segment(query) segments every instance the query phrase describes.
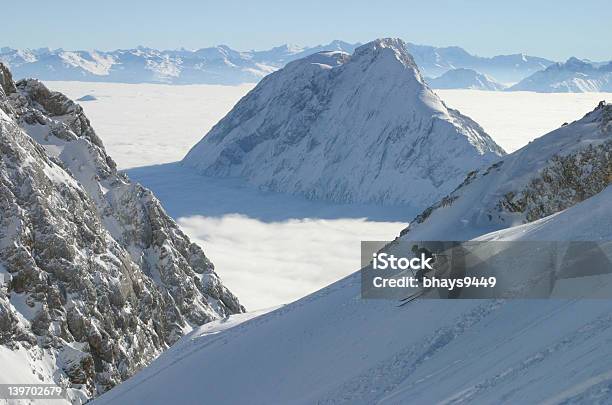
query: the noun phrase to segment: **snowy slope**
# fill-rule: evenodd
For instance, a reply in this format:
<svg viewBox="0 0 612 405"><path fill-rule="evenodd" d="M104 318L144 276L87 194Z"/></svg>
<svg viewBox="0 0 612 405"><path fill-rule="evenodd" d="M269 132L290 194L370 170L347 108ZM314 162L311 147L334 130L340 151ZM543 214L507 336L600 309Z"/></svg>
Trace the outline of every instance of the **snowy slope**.
<svg viewBox="0 0 612 405"><path fill-rule="evenodd" d="M576 58L570 58L564 63L557 63L550 66L544 70L537 72L508 89L512 91L561 92L608 92L612 91L612 62L597 65L580 60Z"/></svg>
<svg viewBox="0 0 612 405"><path fill-rule="evenodd" d="M446 240L468 240L480 235L539 219L567 208L602 191L612 181L610 153L612 146L612 105L601 102L599 106L579 120L575 121L537 139L487 169L471 173L457 189L416 217L402 233L407 240L435 240L442 237Z"/></svg>
<svg viewBox="0 0 612 405"><path fill-rule="evenodd" d="M352 56L341 52L324 52L293 62L263 80L187 154L183 163L208 175L242 177L260 188L302 195L312 198L346 202L408 203L420 207L436 200L456 186L468 171L497 160L504 152L474 121L447 107L425 84L404 43L396 39L381 39L359 47Z"/></svg>
<svg viewBox="0 0 612 405"><path fill-rule="evenodd" d="M189 342L165 353L150 366L125 383L100 397L95 404L134 403L162 404L178 400L185 404L197 403L203 399L216 404L251 403L334 404L473 403L608 403L611 398L612 366L609 361L612 349L608 343L612 336L612 300L417 300L399 308L396 302L360 299L360 278L357 273L318 292L273 312L213 335L195 335ZM610 238L610 204L612 195L610 189L534 227L546 229L548 233L529 234L521 240L546 239L549 235L568 240L580 239L588 231L588 239ZM566 219L577 215L588 219L574 227ZM589 229L590 224L605 221L601 226Z"/></svg>
<svg viewBox="0 0 612 405"><path fill-rule="evenodd" d="M427 82L433 89L467 89L484 90L497 91L502 90L506 87L502 84L497 82L487 75L483 74L471 69L459 68L457 69L453 69L436 78L428 79Z"/></svg>

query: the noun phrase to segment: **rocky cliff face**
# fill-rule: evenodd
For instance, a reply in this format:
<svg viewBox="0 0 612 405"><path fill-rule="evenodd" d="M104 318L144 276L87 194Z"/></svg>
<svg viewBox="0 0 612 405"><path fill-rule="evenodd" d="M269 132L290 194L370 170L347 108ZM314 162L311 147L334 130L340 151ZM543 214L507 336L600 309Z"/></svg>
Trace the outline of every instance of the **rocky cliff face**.
<svg viewBox="0 0 612 405"><path fill-rule="evenodd" d="M190 242L164 210L153 194L118 172L81 108L60 93L52 92L35 79L14 83L8 70L0 63L0 344L21 356L27 364L14 365L4 372L17 374L17 368L31 369L40 381L52 381L68 387L74 401L85 400L107 390L131 376L194 326L244 310L234 295L225 288L201 248Z"/></svg>
<svg viewBox="0 0 612 405"><path fill-rule="evenodd" d="M449 109L426 85L404 42L397 39L380 39L357 48L352 56L343 52L323 52L295 61L264 79L188 153L183 162L210 176L241 176L260 188L303 195L310 198L346 202L406 203L419 207L425 206L451 191L469 171L497 160L504 152L477 124L457 111Z"/></svg>

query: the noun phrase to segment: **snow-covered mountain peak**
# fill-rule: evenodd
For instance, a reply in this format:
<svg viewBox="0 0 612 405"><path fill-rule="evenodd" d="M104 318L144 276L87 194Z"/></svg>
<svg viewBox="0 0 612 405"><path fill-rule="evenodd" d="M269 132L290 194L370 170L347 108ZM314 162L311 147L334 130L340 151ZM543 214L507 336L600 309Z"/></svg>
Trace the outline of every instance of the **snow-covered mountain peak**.
<svg viewBox="0 0 612 405"><path fill-rule="evenodd" d="M287 66L287 70L298 69L308 65L316 65L322 68L331 68L340 66L349 60L350 56L348 53L340 51L323 51L305 57L305 58L290 62Z"/></svg>
<svg viewBox="0 0 612 405"><path fill-rule="evenodd" d="M593 67L590 63L586 62L575 57L570 57L565 63L559 64L559 66L565 69L566 69L578 72L585 70L591 70Z"/></svg>
<svg viewBox="0 0 612 405"><path fill-rule="evenodd" d="M600 71L605 72L612 72L612 61L607 63L606 63L600 66L599 69Z"/></svg>
<svg viewBox="0 0 612 405"><path fill-rule="evenodd" d="M352 58L356 59L367 58L372 61L378 58L386 58L392 56L403 65L418 72L418 69L414 60L408 51L406 42L398 38L380 38L360 46L356 48ZM421 76L419 72L417 76Z"/></svg>
<svg viewBox="0 0 612 405"><path fill-rule="evenodd" d="M295 44L283 44L283 45L276 47L272 48L271 51L285 52L288 53L293 54L301 52L305 49Z"/></svg>
<svg viewBox="0 0 612 405"><path fill-rule="evenodd" d="M304 195L310 198L347 202L409 203L419 207L455 187L468 171L496 160L504 152L476 123L454 110L450 110L424 82L404 42L397 39L380 39L361 46L352 55L336 51L318 53L290 63L284 68L267 76L185 156L184 163L209 175L242 177L264 189Z"/></svg>
<svg viewBox="0 0 612 405"><path fill-rule="evenodd" d="M333 42L330 50L321 51L290 63L287 67L291 65L302 65L310 63L314 63L331 66L339 66L351 60L354 63L358 63L365 67L377 63L386 63L392 65L400 62L402 66L410 68L414 76L420 78L420 74L416 65L412 57L408 52L405 42L400 39L394 38L381 38L357 47L352 55L340 49L332 49L335 47Z"/></svg>

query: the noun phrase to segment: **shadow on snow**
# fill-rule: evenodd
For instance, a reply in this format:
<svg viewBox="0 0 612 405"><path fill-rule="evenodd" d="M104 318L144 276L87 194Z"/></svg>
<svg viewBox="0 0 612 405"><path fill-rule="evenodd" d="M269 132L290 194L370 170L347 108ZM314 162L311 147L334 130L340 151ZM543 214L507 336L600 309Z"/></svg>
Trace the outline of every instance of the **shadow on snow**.
<svg viewBox="0 0 612 405"><path fill-rule="evenodd" d="M366 218L372 221L409 222L419 210L405 205L388 206L361 204L343 204L309 200L299 196L261 191L239 179L233 178L214 178L200 175L193 169L182 166L180 162L165 164L148 166L129 169L124 171L132 179L151 189L162 202L168 213L175 218L199 215L210 217L220 217L230 214L239 214L265 222L277 222L292 219L325 219Z"/></svg>

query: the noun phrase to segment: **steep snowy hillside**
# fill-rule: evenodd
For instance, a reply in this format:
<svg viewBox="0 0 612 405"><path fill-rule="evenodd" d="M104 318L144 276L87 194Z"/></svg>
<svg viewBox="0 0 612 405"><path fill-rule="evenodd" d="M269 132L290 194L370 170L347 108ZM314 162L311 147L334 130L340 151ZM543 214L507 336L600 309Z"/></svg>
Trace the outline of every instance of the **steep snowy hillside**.
<svg viewBox="0 0 612 405"><path fill-rule="evenodd" d="M549 93L554 92L612 92L612 62L598 66L575 58L570 58L564 63L557 63L550 66L544 70L537 72L508 89L512 91L532 91Z"/></svg>
<svg viewBox="0 0 612 405"><path fill-rule="evenodd" d="M397 39L380 39L357 48L353 56L340 52L324 52L293 62L263 80L187 154L183 163L208 175L242 177L260 188L303 195L311 198L347 202L407 203L419 207L436 200L454 188L468 171L496 161L504 152L474 121L456 111L449 109L425 84L404 43Z"/></svg>
<svg viewBox="0 0 612 405"><path fill-rule="evenodd" d="M596 108L581 119L564 126L539 138L486 169L470 173L463 183L454 191L416 217L402 233L405 238L411 240L436 240L442 237L446 240L467 240L486 233L537 220L565 209L602 191L612 180L612 105L601 102Z"/></svg>
<svg viewBox="0 0 612 405"><path fill-rule="evenodd" d="M433 89L464 89L487 90L494 91L503 90L505 86L486 75L471 69L460 68L458 69L453 69L436 78L428 79L427 82Z"/></svg>
<svg viewBox="0 0 612 405"><path fill-rule="evenodd" d="M612 397L609 387L612 380L611 347L607 343L612 337L612 300L416 300L404 306L385 300L363 300L360 296L360 279L357 273L318 292L273 312L213 334L205 330L192 334L127 382L100 397L95 404L134 403L163 404L178 400L191 404L203 399L216 404L248 403L253 404L284 403L306 404L501 403L609 403ZM485 237L498 240L610 240L612 193L609 189L557 215ZM238 319L227 321L232 326L239 323Z"/></svg>
<svg viewBox="0 0 612 405"><path fill-rule="evenodd" d="M128 378L194 327L244 310L234 295L222 285L211 263L200 248L189 240L166 213L152 193L119 173L80 107L59 93L51 92L37 80L26 80L14 83L8 70L0 64L0 362L0 383L54 382L68 388L73 400L91 398Z"/></svg>

